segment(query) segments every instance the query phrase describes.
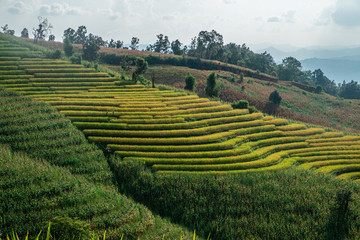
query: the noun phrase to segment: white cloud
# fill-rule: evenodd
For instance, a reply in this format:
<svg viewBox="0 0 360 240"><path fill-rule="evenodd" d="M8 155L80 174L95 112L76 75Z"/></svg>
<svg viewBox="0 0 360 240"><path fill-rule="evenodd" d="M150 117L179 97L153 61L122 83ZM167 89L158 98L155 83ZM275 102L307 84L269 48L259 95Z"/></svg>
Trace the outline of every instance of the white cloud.
<svg viewBox="0 0 360 240"><path fill-rule="evenodd" d="M117 12L112 9L101 9L97 11L99 12L99 13L103 15L108 17L111 20L115 20L121 17L122 17L122 13L121 12Z"/></svg>
<svg viewBox="0 0 360 240"><path fill-rule="evenodd" d="M295 15L296 11L292 10L288 11L288 12L283 14L283 18L285 22L290 23L295 23Z"/></svg>
<svg viewBox="0 0 360 240"><path fill-rule="evenodd" d="M238 0L224 0L222 1L226 4L234 4L238 2Z"/></svg>
<svg viewBox="0 0 360 240"><path fill-rule="evenodd" d="M267 19L267 22L270 23L276 23L280 22L291 23L295 23L295 11L289 11L285 13L280 17L274 16L273 16Z"/></svg>
<svg viewBox="0 0 360 240"><path fill-rule="evenodd" d="M40 7L40 15L80 15L84 13L84 11L83 10L79 8L73 7L66 3L53 3L51 4L45 4Z"/></svg>
<svg viewBox="0 0 360 240"><path fill-rule="evenodd" d="M358 26L360 26L360 1L356 0L338 0L336 6L336 11L332 14L332 18L335 23L339 25L351 27Z"/></svg>
<svg viewBox="0 0 360 240"><path fill-rule="evenodd" d="M10 5L7 9L8 12L12 14L17 15L28 13L30 13L34 10L33 9L30 3L26 4L22 1L16 1L14 4Z"/></svg>
<svg viewBox="0 0 360 240"><path fill-rule="evenodd" d="M332 14L334 13L335 9L332 7L326 7L321 13L317 19L316 17L314 24L317 26L324 26L328 25L332 23Z"/></svg>
<svg viewBox="0 0 360 240"><path fill-rule="evenodd" d="M276 22L280 22L280 19L277 17L272 17L268 18L267 22L272 23Z"/></svg>

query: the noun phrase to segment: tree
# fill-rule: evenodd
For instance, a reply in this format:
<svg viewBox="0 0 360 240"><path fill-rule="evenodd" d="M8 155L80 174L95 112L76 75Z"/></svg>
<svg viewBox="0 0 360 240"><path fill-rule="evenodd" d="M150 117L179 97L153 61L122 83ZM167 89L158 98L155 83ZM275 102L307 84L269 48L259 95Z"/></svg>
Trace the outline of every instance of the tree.
<svg viewBox="0 0 360 240"><path fill-rule="evenodd" d="M74 44L75 38L75 30L71 28L67 28L69 29L64 30L63 39L64 39L68 38L72 44L73 42Z"/></svg>
<svg viewBox="0 0 360 240"><path fill-rule="evenodd" d="M186 75L185 80L185 84L186 84L184 88L185 89L190 91L194 91L195 90L196 78L193 76L188 72Z"/></svg>
<svg viewBox="0 0 360 240"><path fill-rule="evenodd" d="M49 23L47 18L44 18L40 16L38 18L39 23L38 28L33 28L34 41L36 44L38 40L41 39L45 39L48 34L49 33L50 33L53 26Z"/></svg>
<svg viewBox="0 0 360 240"><path fill-rule="evenodd" d="M297 80L302 74L301 70L302 66L301 64L296 58L292 57L288 57L284 59L283 58L282 65L281 63L278 67L278 72L279 80L286 81L297 81Z"/></svg>
<svg viewBox="0 0 360 240"><path fill-rule="evenodd" d="M87 30L85 26L81 25L83 26L79 26L77 30L74 34L74 43L81 44L85 43L87 39L86 33L87 35Z"/></svg>
<svg viewBox="0 0 360 240"><path fill-rule="evenodd" d="M123 44L123 41L117 40L115 44L115 47L118 49L122 48Z"/></svg>
<svg viewBox="0 0 360 240"><path fill-rule="evenodd" d="M146 62L144 58L137 57L136 60L135 65L136 63L136 68L132 75L132 80L136 83L138 79L138 76L145 73L148 67L148 63Z"/></svg>
<svg viewBox="0 0 360 240"><path fill-rule="evenodd" d="M220 94L220 87L217 83L216 80L217 76L215 72L211 72L213 73L210 73L207 79L207 84L205 89L206 93L209 97L218 97Z"/></svg>
<svg viewBox="0 0 360 240"><path fill-rule="evenodd" d="M277 90L273 91L269 96L269 101L274 104L277 105L279 105L282 99L282 98L278 92Z"/></svg>
<svg viewBox="0 0 360 240"><path fill-rule="evenodd" d="M96 61L97 60L99 56L98 52L100 48L100 47L95 40L87 40L83 45L83 58L86 60L92 61Z"/></svg>
<svg viewBox="0 0 360 240"><path fill-rule="evenodd" d="M63 46L65 54L67 57L71 57L72 56L74 52L74 48L72 44L71 43L70 39L67 37L66 37L63 42L64 43Z"/></svg>
<svg viewBox="0 0 360 240"><path fill-rule="evenodd" d="M158 39L153 46L154 52L158 52L167 53L169 48L170 48L170 43L168 39L168 36L164 36L163 34L161 34L157 35L157 37Z"/></svg>
<svg viewBox="0 0 360 240"><path fill-rule="evenodd" d="M234 109L248 109L249 105L249 104L247 100L240 100L236 102L235 102L232 104L231 104Z"/></svg>
<svg viewBox="0 0 360 240"><path fill-rule="evenodd" d="M15 34L15 30L12 30L8 28L8 24L6 24L2 27L1 27L3 31L4 34L14 35Z"/></svg>
<svg viewBox="0 0 360 240"><path fill-rule="evenodd" d="M108 44L107 47L110 48L115 48L116 44L115 46L115 41L112 39L111 39Z"/></svg>
<svg viewBox="0 0 360 240"><path fill-rule="evenodd" d="M102 39L102 37L95 35L94 34L90 33L86 39L86 41L93 41L99 46L106 46L107 44L107 42Z"/></svg>
<svg viewBox="0 0 360 240"><path fill-rule="evenodd" d="M51 34L52 35L49 35L48 41L55 41L55 35Z"/></svg>
<svg viewBox="0 0 360 240"><path fill-rule="evenodd" d="M25 38L29 38L29 33L27 28L24 28L21 32L21 37Z"/></svg>
<svg viewBox="0 0 360 240"><path fill-rule="evenodd" d="M139 38L135 37L132 37L130 48L132 50L137 50L139 42Z"/></svg>
<svg viewBox="0 0 360 240"><path fill-rule="evenodd" d="M184 50L182 49L181 48L182 43L177 39L178 40L173 41L171 44L171 49L173 53L173 54L178 55L182 55L184 54Z"/></svg>
<svg viewBox="0 0 360 240"><path fill-rule="evenodd" d="M208 59L214 59L218 56L218 52L221 47L222 49L223 43L223 36L215 31L216 30L212 30L211 32L206 31L202 31L198 34L197 43L197 51L200 57Z"/></svg>

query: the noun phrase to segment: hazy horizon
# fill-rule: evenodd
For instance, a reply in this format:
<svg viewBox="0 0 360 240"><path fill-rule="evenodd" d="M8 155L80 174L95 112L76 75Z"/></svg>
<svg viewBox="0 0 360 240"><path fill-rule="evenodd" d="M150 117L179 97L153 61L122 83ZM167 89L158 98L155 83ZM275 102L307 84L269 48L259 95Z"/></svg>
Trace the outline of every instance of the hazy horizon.
<svg viewBox="0 0 360 240"><path fill-rule="evenodd" d="M192 38L203 30L209 31L214 30L223 35L225 43L234 42L238 44L246 44L256 50L257 46L263 45L274 46L292 46L299 48L316 46L325 48L335 46L360 46L360 40L357 35L360 25L360 1L354 0L305 0L301 1L289 0L276 0L272 1L258 0L201 0L197 1L153 0L119 0L88 1L82 0L77 1L39 0L0 0L0 26L8 24L10 29L15 30L15 35L19 36L22 29L27 28L32 38L31 30L38 25L37 16L46 17L54 27L52 32L56 37L56 41L61 41L64 30L70 27L74 29L81 25L85 25L89 33L101 36L104 40L120 40L127 44L132 37L138 37L141 44L150 44L156 42L156 35L161 34L169 36L170 42L178 39L184 44L189 44Z"/></svg>

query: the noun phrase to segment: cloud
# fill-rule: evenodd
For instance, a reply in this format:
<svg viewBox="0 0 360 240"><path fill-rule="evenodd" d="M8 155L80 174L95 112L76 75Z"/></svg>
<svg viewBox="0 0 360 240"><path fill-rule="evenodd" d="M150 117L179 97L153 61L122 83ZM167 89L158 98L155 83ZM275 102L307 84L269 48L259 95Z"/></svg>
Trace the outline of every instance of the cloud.
<svg viewBox="0 0 360 240"><path fill-rule="evenodd" d="M21 1L16 1L15 3L7 8L7 11L12 14L17 15L28 13L32 12L33 10L31 6Z"/></svg>
<svg viewBox="0 0 360 240"><path fill-rule="evenodd" d="M280 22L280 18L276 17L271 17L266 21L270 23Z"/></svg>
<svg viewBox="0 0 360 240"><path fill-rule="evenodd" d="M175 16L173 15L166 15L161 18L166 21L170 21L175 20Z"/></svg>
<svg viewBox="0 0 360 240"><path fill-rule="evenodd" d="M332 21L332 14L334 13L335 9L332 7L327 7L329 8L325 8L321 13L318 18L316 18L314 22L315 26L322 26L329 25Z"/></svg>
<svg viewBox="0 0 360 240"><path fill-rule="evenodd" d="M360 26L360 1L358 0L338 0L336 5L336 9L335 11L332 15L332 19L336 24L344 26L351 27Z"/></svg>
<svg viewBox="0 0 360 240"><path fill-rule="evenodd" d="M101 9L99 10L98 11L98 12L105 16L106 16L111 20L115 20L121 17L122 17L122 16L121 12L116 12L112 9Z"/></svg>
<svg viewBox="0 0 360 240"><path fill-rule="evenodd" d="M284 17L285 22L290 23L295 23L295 15L296 11L292 10L288 11L288 12L283 14L283 19Z"/></svg>
<svg viewBox="0 0 360 240"><path fill-rule="evenodd" d="M222 1L226 4L235 4L239 1L237 0L224 0Z"/></svg>
<svg viewBox="0 0 360 240"><path fill-rule="evenodd" d="M73 7L66 3L53 3L51 4L45 4L40 7L40 15L81 15L85 12L79 8L77 8Z"/></svg>
<svg viewBox="0 0 360 240"><path fill-rule="evenodd" d="M293 11L289 11L286 13L282 14L282 16L280 17L275 16L268 18L267 22L270 23L284 22L289 23L294 23L295 21L295 13L297 12Z"/></svg>

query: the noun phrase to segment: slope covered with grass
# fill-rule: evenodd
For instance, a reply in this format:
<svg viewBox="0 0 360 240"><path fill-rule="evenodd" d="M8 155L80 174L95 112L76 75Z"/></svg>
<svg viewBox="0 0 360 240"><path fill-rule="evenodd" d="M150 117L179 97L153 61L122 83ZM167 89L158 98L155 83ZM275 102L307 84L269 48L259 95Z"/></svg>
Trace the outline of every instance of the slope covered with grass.
<svg viewBox="0 0 360 240"><path fill-rule="evenodd" d="M111 156L109 160L122 192L149 206L153 211L198 231L205 237L210 233L216 239L264 239L268 238L287 239L328 239L331 235L351 238L359 232L358 216L359 190L356 184L359 180L360 137L301 123L292 123L285 119L266 116L259 112L251 112L247 109L235 110L229 105L196 96L182 91L164 90L129 84L106 74L63 61L38 58L18 58L0 59L0 65L15 73L0 77L0 86L21 93L32 99L45 102L53 106L69 119L84 133L88 140L98 145ZM77 161L70 161L68 168L74 174ZM94 182L93 172L80 174ZM335 213L344 206L349 206L340 217ZM352 197L346 199L340 189L345 189ZM9 136L16 135L16 131L4 129ZM348 182L333 178L333 176L354 181ZM76 152L59 155L72 157ZM16 111L16 104L11 105L7 107ZM339 218L344 224L345 228L339 227ZM16 114L3 121L11 119L16 119ZM19 138L19 147L25 139ZM31 147L23 150L32 153ZM322 173L317 175L307 169ZM336 196L344 201L336 202ZM333 175L322 175L324 171ZM4 95L5 102L10 98Z"/></svg>
<svg viewBox="0 0 360 240"><path fill-rule="evenodd" d="M9 234L14 228L19 235L24 235L28 229L33 236L55 217L64 216L80 219L90 224L91 228L98 235L107 230L107 236L112 239L119 239L123 234L127 237L150 236L154 239L161 238L164 233L166 237L182 236L190 238L191 234L185 230L155 216L146 208L123 196L118 193L112 182L112 174L103 153L95 146L88 143L83 134L71 125L70 121L65 118L53 108L42 102L37 102L9 91L0 90L0 135L1 151L0 162L1 176L0 197L2 204L0 209L2 218L1 224L2 234Z"/></svg>

